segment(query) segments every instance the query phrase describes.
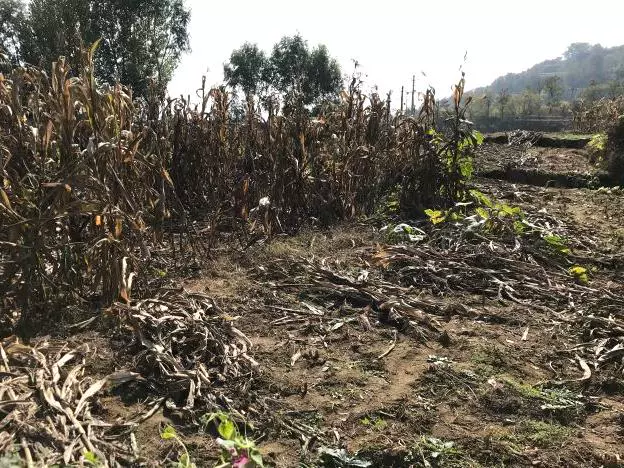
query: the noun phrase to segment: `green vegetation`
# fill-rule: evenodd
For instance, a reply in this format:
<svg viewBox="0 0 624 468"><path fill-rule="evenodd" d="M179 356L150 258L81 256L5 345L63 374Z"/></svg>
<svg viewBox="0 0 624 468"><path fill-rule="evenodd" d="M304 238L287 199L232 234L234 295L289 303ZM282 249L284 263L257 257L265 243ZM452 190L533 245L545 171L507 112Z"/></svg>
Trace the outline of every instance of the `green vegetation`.
<svg viewBox="0 0 624 468"><path fill-rule="evenodd" d="M323 45L311 49L301 36L283 37L268 54L249 42L233 52L224 68L227 83L208 90L203 79L197 107L183 98L165 99L165 87L188 44L188 13L182 0L102 1L0 0L0 38L3 48L0 100L0 305L3 406L3 465L18 457L28 465L108 466L144 464L132 433L143 416L106 407L107 399L122 396L124 404L185 424L185 434L201 419L200 437L216 437L206 458L169 424L162 429L161 464L190 468L218 458L219 468L260 467L273 462L273 451L260 452L259 441L300 441L301 464L319 456L330 466L385 466L378 457L390 457L403 466L475 466L466 438L477 447L479 461L491 458L473 435L447 431L450 412L470 408L461 426L499 411L514 428L506 436L515 445L552 448L564 445L572 430L537 418L584 417L590 399L565 388L523 384L507 373L537 380L548 373L532 359L552 337L547 311L558 311L557 323L576 324L585 344L574 348L570 327L554 327L563 335L552 368L568 377L574 354L588 381L590 355L598 371L618 364L621 337L608 328L618 304L615 275L606 277L611 260L585 230L574 232L570 223L529 205L538 199L563 200L550 189L528 194L519 187L492 187L473 178L475 156L484 139L471 122L472 104L480 102L487 118L542 113L567 115L567 78L553 73L543 79L540 90L523 89L519 102L510 85L480 100L466 95L463 74L446 106L439 106L433 88L426 91L416 114L393 113L390 97L364 93L359 69L343 84L337 63ZM591 149L605 153L614 176L623 177L624 131L621 99L578 108L579 127L591 123ZM353 456L344 448L361 435L368 441L383 436L383 453ZM381 236L375 223L359 223L337 237L316 228L372 216L388 225ZM298 245L270 241L311 227L309 241ZM571 63L599 53L576 44L566 55ZM286 325L284 342L274 347L275 327ZM437 342L431 354L424 363L421 344ZM462 360L488 339L471 357L476 373ZM246 317L257 321L236 329L233 323ZM354 420L346 410L357 407L363 418ZM199 292L219 289L218 301ZM409 243L369 247L368 242ZM273 339L261 340L268 329Z"/></svg>
<svg viewBox="0 0 624 468"><path fill-rule="evenodd" d="M360 421L362 425L371 427L376 430L380 431L386 428L387 424L385 420L380 417L376 415L370 415L372 416L367 416L361 419Z"/></svg>
<svg viewBox="0 0 624 468"><path fill-rule="evenodd" d="M49 71L54 61L63 55L75 74L82 62L86 46L100 39L100 49L95 59L95 67L98 78L112 84L119 82L126 84L132 89L135 96L147 97L151 86L157 94L163 94L183 53L189 50L188 24L190 20L190 12L185 8L183 0L154 0L132 1L108 0L33 0L27 3L14 0L1 0L0 5L0 49L4 48L12 65L27 63L40 66Z"/></svg>
<svg viewBox="0 0 624 468"><path fill-rule="evenodd" d="M172 464L173 467L178 468L196 468L196 464L191 461L190 456L185 444L172 426L168 425L163 430L160 435L163 440L170 440L175 441L180 448L182 453L180 454L178 459L176 463Z"/></svg>
<svg viewBox="0 0 624 468"><path fill-rule="evenodd" d="M605 158L606 154L608 140L608 136L604 133L598 133L593 135L590 141L587 145L587 149L590 151L591 156L594 161L601 161Z"/></svg>
<svg viewBox="0 0 624 468"><path fill-rule="evenodd" d="M224 65L224 74L226 82L233 88L240 88L245 94L248 101L255 94L259 94L261 100L265 101L277 92L287 102L300 98L305 105L317 104L336 99L342 88L341 70L336 60L330 57L327 48L322 44L311 50L305 40L299 34L291 37L283 37L274 47L269 57L254 44L246 43L231 53L230 62Z"/></svg>
<svg viewBox="0 0 624 468"><path fill-rule="evenodd" d="M469 118L475 122L478 128L483 127L490 131L505 127L504 123L519 119L534 122L526 125L539 125L539 119L569 121L572 112L579 112L579 109L605 98L610 99L616 98L624 93L624 46L610 48L582 43L571 44L562 57L540 63L521 73L509 74L497 79L488 87L472 90L466 94L474 98L474 104L469 113ZM546 128L534 128L541 131Z"/></svg>
<svg viewBox="0 0 624 468"><path fill-rule="evenodd" d="M215 468L240 467L252 468L264 466L262 456L258 450L255 443L240 433L239 428L229 414L222 412L207 414L202 420L206 426L214 422L217 424L217 430L220 437L217 442L222 449L220 464Z"/></svg>
<svg viewBox="0 0 624 468"><path fill-rule="evenodd" d="M543 448L550 448L559 447L565 443L572 435L572 431L570 428L556 424L543 421L533 420L527 420L521 422L508 439L519 445L528 445Z"/></svg>
<svg viewBox="0 0 624 468"><path fill-rule="evenodd" d="M510 73L493 81L489 87L473 90L476 96L484 94L495 95L506 89L511 95L520 95L529 89L538 93L544 91L550 99L563 98L567 99L580 97L589 89L604 84L606 93L592 97L614 97L622 93L621 87L624 82L624 46L605 48L599 45L593 45L586 43L575 43L570 45L561 57L542 62L521 73Z"/></svg>

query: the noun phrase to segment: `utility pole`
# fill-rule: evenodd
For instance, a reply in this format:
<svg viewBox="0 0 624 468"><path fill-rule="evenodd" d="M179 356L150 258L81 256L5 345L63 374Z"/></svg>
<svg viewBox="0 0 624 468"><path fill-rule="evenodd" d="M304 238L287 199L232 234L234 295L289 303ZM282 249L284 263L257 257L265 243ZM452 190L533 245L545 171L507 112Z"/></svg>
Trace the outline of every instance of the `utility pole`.
<svg viewBox="0 0 624 468"><path fill-rule="evenodd" d="M401 115L403 114L404 98L404 86L402 86L401 91L400 109L400 113Z"/></svg>
<svg viewBox="0 0 624 468"><path fill-rule="evenodd" d="M412 89L411 108L411 114L414 115L415 115L415 75L413 75L412 85Z"/></svg>

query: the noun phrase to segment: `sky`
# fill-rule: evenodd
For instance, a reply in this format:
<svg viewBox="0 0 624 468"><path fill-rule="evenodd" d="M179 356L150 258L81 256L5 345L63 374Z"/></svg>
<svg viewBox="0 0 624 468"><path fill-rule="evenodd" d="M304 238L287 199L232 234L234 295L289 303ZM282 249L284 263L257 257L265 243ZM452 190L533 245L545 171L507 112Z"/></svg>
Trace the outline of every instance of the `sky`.
<svg viewBox="0 0 624 468"><path fill-rule="evenodd" d="M576 42L599 43L606 47L624 44L624 28L620 25L624 14L624 1L620 0L526 0L519 2L484 0L461 1L451 0L381 0L377 1L327 0L302 1L290 0L185 0L192 13L190 31L192 51L184 56L169 87L171 96L193 95L201 83L201 75L206 75L208 86L222 83L224 65L233 50L246 42L256 43L268 53L281 37L300 33L310 46L325 44L331 55L337 59L344 73L352 73L354 59L359 62L369 91L376 85L381 94L392 90L393 102L398 103L401 87L411 91L412 76L416 74L416 91L424 91L429 84L434 87L438 96L448 96L452 86L460 77L460 65L466 73L466 89L488 85L499 76L511 72L520 72L544 60L561 56L569 44Z"/></svg>

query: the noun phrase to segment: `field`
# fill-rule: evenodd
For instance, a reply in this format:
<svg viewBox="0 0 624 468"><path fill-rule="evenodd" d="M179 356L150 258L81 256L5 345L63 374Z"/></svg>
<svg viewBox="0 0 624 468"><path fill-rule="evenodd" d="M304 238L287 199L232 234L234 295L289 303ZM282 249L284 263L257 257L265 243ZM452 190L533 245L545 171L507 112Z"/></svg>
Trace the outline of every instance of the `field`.
<svg viewBox="0 0 624 468"><path fill-rule="evenodd" d="M211 466L220 462L215 427L193 409L193 400L202 396L201 379L187 370L192 360L207 359L220 370L204 369L215 407L225 408L243 434L255 442L266 466L578 466L621 466L624 426L624 379L622 375L624 284L624 192L616 188L577 188L531 185L477 176L470 185L490 201L512 208L530 224L553 232L550 242L512 239L498 231L470 231L469 221L433 223L400 219L390 211L324 228L306 227L293 236L281 235L238 242L225 232L213 239L200 222L194 228L215 246L203 263L194 264L176 251L176 240L154 256L159 258L154 274L162 295L150 304L116 307L103 314L66 316L25 343L8 338L2 345L3 438L19 432L17 452L41 459L80 438L93 453L85 456L85 465L103 463L96 454L115 449L117 462L161 466L169 460L181 466ZM590 173L596 170L584 149L518 148L487 142L476 156L477 171L486 172L498 155L509 155L555 174ZM120 325L110 314L131 316ZM86 432L73 432L72 426L86 427ZM64 416L54 417L56 407Z"/></svg>

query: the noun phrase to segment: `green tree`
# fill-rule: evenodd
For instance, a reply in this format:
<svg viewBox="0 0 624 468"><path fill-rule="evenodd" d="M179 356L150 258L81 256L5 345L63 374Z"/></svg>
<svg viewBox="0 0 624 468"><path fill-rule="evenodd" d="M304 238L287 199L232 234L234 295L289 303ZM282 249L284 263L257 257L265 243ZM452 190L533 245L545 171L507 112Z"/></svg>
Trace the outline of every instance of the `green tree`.
<svg viewBox="0 0 624 468"><path fill-rule="evenodd" d="M530 89L526 89L523 93L520 98L520 111L521 115L525 116L534 115L538 113L541 105L541 101L540 97L537 93Z"/></svg>
<svg viewBox="0 0 624 468"><path fill-rule="evenodd" d="M27 24L22 33L21 40L21 59L26 62L47 68L61 56L65 56L69 63L75 67L80 63L81 57L80 53L83 42L88 44L94 42L97 38L90 26L90 2L81 0L32 0L28 6Z"/></svg>
<svg viewBox="0 0 624 468"><path fill-rule="evenodd" d="M168 83L171 79L183 53L190 50L188 31L188 26L190 19L190 11L185 8L183 0L109 0L101 1L91 0L92 4L93 16L99 19L92 29L104 40L97 58L97 65L104 76L120 80L122 83L131 85L137 95L145 95L151 79L156 83L160 92L164 92Z"/></svg>
<svg viewBox="0 0 624 468"><path fill-rule="evenodd" d="M310 51L307 43L299 34L291 37L283 37L274 47L264 77L265 81L269 82L280 92L284 95L300 94L305 105L317 103L322 100L336 96L340 91L342 82L340 68L336 60L330 57L327 48L321 45Z"/></svg>
<svg viewBox="0 0 624 468"><path fill-rule="evenodd" d="M572 43L564 53L564 59L574 61L581 60L587 57L591 53L592 49L592 45L588 43L582 43L578 42L576 43Z"/></svg>
<svg viewBox="0 0 624 468"><path fill-rule="evenodd" d="M136 95L143 96L147 94L151 79L155 82L160 92L164 92L183 53L189 50L188 26L190 15L182 0L31 0L26 17L26 26L20 36L20 60L47 67L60 56L65 56L73 68L80 66L82 48L102 38L96 58L96 67L99 77L109 82L119 81L130 86Z"/></svg>
<svg viewBox="0 0 624 468"><path fill-rule="evenodd" d="M340 68L336 60L331 57L325 46L320 45L311 50L305 40L299 35L283 37L273 48L269 58L254 44L246 43L232 52L229 62L224 65L224 77L229 86L240 89L249 97L261 91L278 93L286 100L300 100L306 105L315 105L327 99L335 98L341 90L342 80Z"/></svg>
<svg viewBox="0 0 624 468"><path fill-rule="evenodd" d="M21 44L20 40L26 20L24 5L20 0L0 0L0 53L5 54L8 65L14 65L18 63L21 50Z"/></svg>
<svg viewBox="0 0 624 468"><path fill-rule="evenodd" d="M498 93L497 97L497 101L499 108L500 112L501 120L504 120L505 110L505 108L509 105L511 96L510 95L507 89L503 89Z"/></svg>
<svg viewBox="0 0 624 468"><path fill-rule="evenodd" d="M224 76L227 84L233 87L242 89L248 99L259 91L267 65L267 58L264 52L258 48L257 44L245 43L240 48L233 51L230 57L230 61L224 65Z"/></svg>
<svg viewBox="0 0 624 468"><path fill-rule="evenodd" d="M308 102L316 102L335 97L340 91L342 87L342 80L340 67L335 59L331 58L327 49L324 45L319 45L311 52L308 63L307 78L304 82L304 93Z"/></svg>
<svg viewBox="0 0 624 468"><path fill-rule="evenodd" d="M543 85L543 89L545 93L546 97L546 102L549 107L549 112L552 112L553 108L559 105L561 101L563 94L563 88L561 84L561 79L558 75L554 75L549 77L544 80Z"/></svg>

